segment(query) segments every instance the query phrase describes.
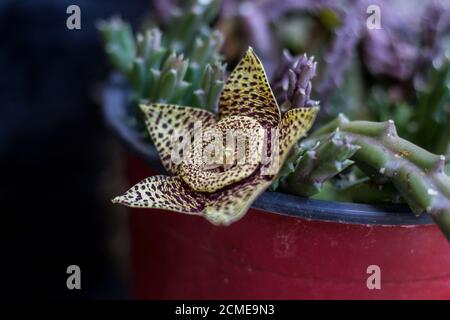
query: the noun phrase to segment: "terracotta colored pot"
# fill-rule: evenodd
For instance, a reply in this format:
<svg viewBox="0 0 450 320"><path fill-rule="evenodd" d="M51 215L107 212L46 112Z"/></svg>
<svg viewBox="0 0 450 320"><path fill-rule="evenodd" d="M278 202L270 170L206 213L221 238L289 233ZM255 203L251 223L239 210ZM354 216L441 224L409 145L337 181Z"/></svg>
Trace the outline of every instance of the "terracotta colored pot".
<svg viewBox="0 0 450 320"><path fill-rule="evenodd" d="M189 216L163 210L131 209L132 258L133 268L132 286L136 298L161 299L287 299L450 299L450 246L427 214L417 218L405 206L393 205L377 206L312 200L275 192L266 192L257 200L244 218L229 227L215 227L201 217ZM127 155L127 172L130 183L124 189L151 175L161 173L163 169L152 146L127 125L125 120L127 105L126 92L121 85L110 85L105 89L103 108L108 122L132 153ZM366 283L369 276L366 269L373 264L380 267L381 289L369 290Z"/></svg>

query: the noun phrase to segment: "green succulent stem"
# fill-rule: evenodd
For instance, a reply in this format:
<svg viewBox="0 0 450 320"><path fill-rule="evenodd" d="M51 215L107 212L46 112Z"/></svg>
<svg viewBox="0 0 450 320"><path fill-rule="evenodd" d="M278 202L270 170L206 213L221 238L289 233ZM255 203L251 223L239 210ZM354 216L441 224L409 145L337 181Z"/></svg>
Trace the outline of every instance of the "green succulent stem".
<svg viewBox="0 0 450 320"><path fill-rule="evenodd" d="M431 67L431 76L430 83L424 88L418 91L418 101L414 115L412 120L416 127L414 133L414 142L422 146L425 146L434 152L447 154L450 140L450 130L448 124L450 120L450 61L445 60L440 67ZM428 134L421 134L426 131Z"/></svg>
<svg viewBox="0 0 450 320"><path fill-rule="evenodd" d="M339 131L335 131L330 134L326 135L321 139L315 140L312 145L307 142L300 145L304 152L295 163L295 167L292 173L287 178L283 180L281 186L284 191L302 196L312 196L320 192L322 189L324 182L329 180L355 163L350 159L360 147L350 143Z"/></svg>
<svg viewBox="0 0 450 320"><path fill-rule="evenodd" d="M219 52L223 43L223 36L220 32L212 30L209 25L216 15L220 7L220 0L214 0L207 2L196 0L188 1L184 10L175 10L172 14L172 18L164 28L165 33L156 28L149 29L135 35L129 24L118 18L114 18L108 21L99 21L98 27L103 39L107 55L112 65L126 77L133 90L130 105L132 109L130 115L136 119L135 126L140 130L144 127L138 106L139 102L154 103L165 103L202 108L215 112L218 110L219 97L224 84L225 72L225 65Z"/></svg>
<svg viewBox="0 0 450 320"><path fill-rule="evenodd" d="M351 143L360 147L352 157L356 165L362 164L373 169L377 176L385 177L392 183L416 215L420 215L424 211L430 214L450 242L450 179L445 172L445 157L441 155L435 155L398 136L393 121L382 122L356 121L349 121L345 116L341 115L315 132L308 140L317 141L337 130Z"/></svg>
<svg viewBox="0 0 450 320"><path fill-rule="evenodd" d="M312 196L314 199L361 203L401 203L402 201L401 197L395 188L391 183L377 184L372 179L367 176L354 180L350 180L345 176L338 179L330 180L324 183L324 186L320 192Z"/></svg>

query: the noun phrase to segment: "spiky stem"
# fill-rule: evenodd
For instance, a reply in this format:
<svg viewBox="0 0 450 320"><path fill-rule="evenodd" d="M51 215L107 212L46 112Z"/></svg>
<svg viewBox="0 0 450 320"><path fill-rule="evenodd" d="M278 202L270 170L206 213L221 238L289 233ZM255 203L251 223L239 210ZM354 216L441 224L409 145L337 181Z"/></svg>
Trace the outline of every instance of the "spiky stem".
<svg viewBox="0 0 450 320"><path fill-rule="evenodd" d="M348 139L337 130L321 139L316 141L314 146L309 146L303 142L302 147L306 151L297 162L293 173L288 176L282 183L283 190L302 196L311 196L321 191L324 182L335 176L353 164L353 161L349 159L360 148L356 145L349 143Z"/></svg>
<svg viewBox="0 0 450 320"><path fill-rule="evenodd" d="M414 213L418 215L425 211L432 216L450 242L450 179L445 172L445 157L431 153L398 136L393 120L382 123L363 121L349 121L345 116L341 115L339 117L313 134L309 139L318 139L338 129L351 143L361 147L352 158L357 165L362 164L371 168L379 175L389 179L407 202Z"/></svg>

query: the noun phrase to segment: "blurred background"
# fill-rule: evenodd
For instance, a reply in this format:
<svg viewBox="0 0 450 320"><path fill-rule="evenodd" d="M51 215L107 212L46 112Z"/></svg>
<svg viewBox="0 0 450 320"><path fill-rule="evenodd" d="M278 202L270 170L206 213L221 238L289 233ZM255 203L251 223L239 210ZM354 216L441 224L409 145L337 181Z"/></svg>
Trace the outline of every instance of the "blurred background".
<svg viewBox="0 0 450 320"><path fill-rule="evenodd" d="M14 0L0 2L0 31L2 40L0 47L0 100L0 160L3 168L0 190L3 235L1 264L2 284L2 298L128 298L127 274L128 248L126 233L126 214L118 208L111 206L109 200L113 194L113 185L120 177L113 172L120 162L116 141L105 129L98 102L98 89L110 71L96 26L96 21L119 13L134 24L144 11L150 10L150 1L90 0ZM79 265L82 272L82 290L66 290L66 268L71 264ZM66 29L66 8L73 4L80 6L82 18L81 30Z"/></svg>
<svg viewBox="0 0 450 320"><path fill-rule="evenodd" d="M100 99L102 84L111 72L96 25L99 20L119 15L137 30L150 26L165 25L181 1L120 0L2 0L0 4L0 32L2 36L0 55L0 159L2 166L0 193L4 247L1 261L3 298L130 298L130 260L127 211L119 206L113 206L109 200L128 185L122 172L124 148L107 128L101 114ZM402 135L434 152L447 153L450 130L448 126L450 110L424 123L417 121L417 128L408 127L414 117L408 105L420 102L417 92L438 103L448 104L450 95L448 59L450 14L447 1L384 1L345 0L337 1L278 0L245 1L227 0L222 2L218 16L210 20L224 35L222 53L230 70L248 45L252 45L266 66L269 76L276 80L277 71L286 71L292 56L304 53L315 56L318 63L318 77L314 82L314 97L321 101L324 117L330 118L343 111L351 118L381 121L394 118ZM382 6L382 32L367 33L367 7L373 3ZM66 267L73 264L79 265L82 271L82 290L66 290ZM81 30L66 29L67 7L74 4L81 8ZM435 145L416 132L428 132L426 125L444 137L444 143L437 141ZM439 92L430 92L429 83L444 84ZM289 53L282 56L283 48L287 48Z"/></svg>

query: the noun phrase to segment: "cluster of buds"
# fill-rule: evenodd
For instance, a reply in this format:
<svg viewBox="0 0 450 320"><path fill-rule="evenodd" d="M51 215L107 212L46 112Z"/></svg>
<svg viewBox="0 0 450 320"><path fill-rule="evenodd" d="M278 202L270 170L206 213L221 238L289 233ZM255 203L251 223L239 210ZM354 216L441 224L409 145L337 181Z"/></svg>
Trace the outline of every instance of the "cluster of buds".
<svg viewBox="0 0 450 320"><path fill-rule="evenodd" d="M314 57L309 57L305 54L299 57L292 57L286 50L283 55L283 59L278 69L273 78L274 90L279 102L281 111L286 113L289 109L308 107L314 107L319 105L320 102L310 99L312 87L311 80L315 77L316 73L317 64L314 60Z"/></svg>

